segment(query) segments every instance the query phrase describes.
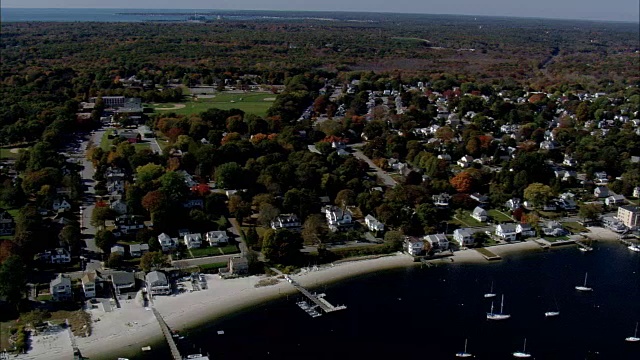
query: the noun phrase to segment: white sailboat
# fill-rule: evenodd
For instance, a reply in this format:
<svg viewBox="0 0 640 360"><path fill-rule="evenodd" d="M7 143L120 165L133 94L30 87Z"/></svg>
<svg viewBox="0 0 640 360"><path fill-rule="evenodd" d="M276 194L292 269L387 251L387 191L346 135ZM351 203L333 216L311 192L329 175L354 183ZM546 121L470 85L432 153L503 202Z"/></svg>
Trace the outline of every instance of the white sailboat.
<svg viewBox="0 0 640 360"><path fill-rule="evenodd" d="M639 342L640 340L640 339L637 335L638 327L638 323L637 321L634 333L634 336L629 337L625 338L625 341L630 342Z"/></svg>
<svg viewBox="0 0 640 360"><path fill-rule="evenodd" d="M456 357L461 358L468 358L473 357L473 355L467 352L467 339L465 339L465 343L464 350L465 351L456 353Z"/></svg>
<svg viewBox="0 0 640 360"><path fill-rule="evenodd" d="M532 355L526 352L526 337L524 340L524 344L523 349L522 351L514 352L513 355L514 357L519 358L531 358L532 356Z"/></svg>
<svg viewBox="0 0 640 360"><path fill-rule="evenodd" d="M549 311L545 312L545 317L554 317L559 315L560 313L558 308L557 301L554 296L554 301L556 306L556 310L554 311Z"/></svg>
<svg viewBox="0 0 640 360"><path fill-rule="evenodd" d="M590 291L594 290L590 287L587 287L587 277L588 273L585 273L585 275L584 284L581 286L575 286L575 289L579 291Z"/></svg>
<svg viewBox="0 0 640 360"><path fill-rule="evenodd" d="M484 296L486 298L492 298L496 296L495 292L494 294L493 291L493 280L491 283L490 291L489 293L485 293Z"/></svg>
<svg viewBox="0 0 640 360"><path fill-rule="evenodd" d="M632 251L636 252L640 252L640 246L638 245L632 245L634 244L630 245L629 244L628 249L630 249Z"/></svg>
<svg viewBox="0 0 640 360"><path fill-rule="evenodd" d="M503 314L504 297L503 293L502 298L501 305L499 313L494 313L493 308L494 310L494 305L492 301L491 305L491 309L489 313L488 312L486 316L488 320L502 320L510 318L510 315L506 314Z"/></svg>

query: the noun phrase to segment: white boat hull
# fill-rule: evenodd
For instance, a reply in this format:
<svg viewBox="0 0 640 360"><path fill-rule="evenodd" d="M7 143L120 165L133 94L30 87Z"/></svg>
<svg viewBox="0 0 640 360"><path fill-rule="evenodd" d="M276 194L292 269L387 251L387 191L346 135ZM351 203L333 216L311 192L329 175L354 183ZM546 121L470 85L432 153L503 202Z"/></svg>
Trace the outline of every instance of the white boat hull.
<svg viewBox="0 0 640 360"><path fill-rule="evenodd" d="M457 352L456 357L461 358L468 358L473 357L473 355L469 353L463 352L459 353L458 354Z"/></svg>
<svg viewBox="0 0 640 360"><path fill-rule="evenodd" d="M484 297L487 298L492 298L496 296L497 295L492 293L491 293L484 294Z"/></svg>
<svg viewBox="0 0 640 360"><path fill-rule="evenodd" d="M633 337L627 337L625 340L625 341L630 342L639 342L640 340L640 338L635 336Z"/></svg>
<svg viewBox="0 0 640 360"><path fill-rule="evenodd" d="M585 292L592 291L593 289L589 287L581 286L576 286L575 289L579 291L583 291Z"/></svg>
<svg viewBox="0 0 640 360"><path fill-rule="evenodd" d="M514 355L513 356L517 358L530 358L531 356L532 355L527 353L521 352L516 352L512 354Z"/></svg>
<svg viewBox="0 0 640 360"><path fill-rule="evenodd" d="M490 320L504 320L510 318L510 315L504 314L489 314L488 312L487 317L487 319Z"/></svg>
<svg viewBox="0 0 640 360"><path fill-rule="evenodd" d="M640 252L640 246L635 245L632 245L628 246L628 248L629 249L635 252Z"/></svg>
<svg viewBox="0 0 640 360"><path fill-rule="evenodd" d="M551 312L545 312L545 316L548 317L552 317L557 316L561 313L557 312L549 311Z"/></svg>

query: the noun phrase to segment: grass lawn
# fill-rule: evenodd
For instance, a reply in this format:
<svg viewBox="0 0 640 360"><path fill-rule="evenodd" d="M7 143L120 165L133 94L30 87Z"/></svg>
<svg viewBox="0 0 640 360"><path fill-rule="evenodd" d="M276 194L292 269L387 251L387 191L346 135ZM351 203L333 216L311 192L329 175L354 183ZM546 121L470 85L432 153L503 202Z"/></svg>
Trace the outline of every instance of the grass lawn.
<svg viewBox="0 0 640 360"><path fill-rule="evenodd" d="M565 228L574 233L584 232L588 232L589 230L582 225L577 222L562 222L561 225Z"/></svg>
<svg viewBox="0 0 640 360"><path fill-rule="evenodd" d="M141 142L134 144L134 147L136 151L139 151L145 149L150 149L151 145L150 146L149 142Z"/></svg>
<svg viewBox="0 0 640 360"><path fill-rule="evenodd" d="M475 219L471 217L469 212L465 212L460 216L456 215L456 219L464 226L477 227L486 225L484 223L480 222Z"/></svg>
<svg viewBox="0 0 640 360"><path fill-rule="evenodd" d="M495 222L513 222L513 220L509 217L503 213L495 209L492 209L488 211L488 215L492 217L493 218Z"/></svg>
<svg viewBox="0 0 640 360"><path fill-rule="evenodd" d="M5 322L1 322L0 325L0 349L5 349L9 350L13 348L12 347L9 343L10 332L11 328L16 328L19 324L15 321L9 321Z"/></svg>
<svg viewBox="0 0 640 360"><path fill-rule="evenodd" d="M199 266L201 272L213 272L213 273L217 272L217 269L224 268L228 265L225 261L220 263L216 263L200 265Z"/></svg>
<svg viewBox="0 0 640 360"><path fill-rule="evenodd" d="M190 249L189 252L194 255L193 256L194 258L210 256L222 255L222 253L220 252L218 247L202 247L204 248Z"/></svg>
<svg viewBox="0 0 640 360"><path fill-rule="evenodd" d="M108 130L104 132L101 138L100 145L101 148L106 152L108 152L110 149L112 145L112 140L114 139L109 139L108 137L112 132L114 130Z"/></svg>
<svg viewBox="0 0 640 360"><path fill-rule="evenodd" d="M17 159L19 155L18 151L15 150L18 148L0 148L0 159Z"/></svg>
<svg viewBox="0 0 640 360"><path fill-rule="evenodd" d="M234 244L232 244L225 246L221 247L217 247L225 254L231 254L238 253L239 251L238 246Z"/></svg>
<svg viewBox="0 0 640 360"><path fill-rule="evenodd" d="M489 250L485 248L476 248L475 250L485 256L490 257L497 257L497 255Z"/></svg>
<svg viewBox="0 0 640 360"><path fill-rule="evenodd" d="M183 103L178 103L174 106L172 103L158 104L148 104L157 112L172 112L183 115L195 114L203 112L211 108L216 108L224 110L228 110L234 108L239 109L248 114L254 114L260 116L266 116L267 111L271 105L276 95L269 93L219 93L213 98L207 98L194 100L190 99ZM174 107L179 107L175 110Z"/></svg>
<svg viewBox="0 0 640 360"><path fill-rule="evenodd" d="M543 239L551 243L568 240L570 238L567 236L560 236L556 237L548 236L544 236Z"/></svg>

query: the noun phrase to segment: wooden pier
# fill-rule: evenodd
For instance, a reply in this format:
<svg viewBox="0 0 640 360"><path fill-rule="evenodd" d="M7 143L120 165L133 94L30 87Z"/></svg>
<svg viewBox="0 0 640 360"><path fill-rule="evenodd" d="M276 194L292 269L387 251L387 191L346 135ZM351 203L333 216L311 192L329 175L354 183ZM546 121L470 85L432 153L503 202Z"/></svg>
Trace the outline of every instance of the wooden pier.
<svg viewBox="0 0 640 360"><path fill-rule="evenodd" d="M586 244L582 241L580 240L576 240L575 243L579 247L581 251L592 251L593 249L592 247Z"/></svg>
<svg viewBox="0 0 640 360"><path fill-rule="evenodd" d="M299 291L304 295L316 305L322 309L326 313L328 313L340 310L346 309L347 307L343 305L339 306L335 306L330 303L324 298L325 294L316 295L315 293L313 294L289 277L285 278Z"/></svg>
<svg viewBox="0 0 640 360"><path fill-rule="evenodd" d="M164 336L168 344L171 351L172 356L174 360L181 360L183 359L172 336L171 332L168 326L158 311L154 308L151 308L154 314L159 323Z"/></svg>

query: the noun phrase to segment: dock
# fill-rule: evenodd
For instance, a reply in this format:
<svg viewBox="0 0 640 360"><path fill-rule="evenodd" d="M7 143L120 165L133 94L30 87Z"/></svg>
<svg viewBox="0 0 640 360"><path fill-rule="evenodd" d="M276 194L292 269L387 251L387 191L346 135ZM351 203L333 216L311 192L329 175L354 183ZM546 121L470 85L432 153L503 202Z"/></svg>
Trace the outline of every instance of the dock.
<svg viewBox="0 0 640 360"><path fill-rule="evenodd" d="M158 321L160 325L163 334L170 348L173 360L183 360L183 359L172 336L171 332L168 326L158 311L154 308L152 308L153 313Z"/></svg>
<svg viewBox="0 0 640 360"><path fill-rule="evenodd" d="M582 241L581 240L577 240L576 239L575 244L578 245L579 250L587 252L593 250L593 248Z"/></svg>
<svg viewBox="0 0 640 360"><path fill-rule="evenodd" d="M498 255L492 252L486 248L476 248L475 250L482 255L485 259L490 261L497 260L501 260L502 258Z"/></svg>
<svg viewBox="0 0 640 360"><path fill-rule="evenodd" d="M327 295L323 294L316 295L314 292L313 294L293 280L292 278L286 277L287 281L292 284L295 288L311 301L316 306L322 309L326 313L328 313L340 310L346 309L347 307L343 305L335 306L330 303L324 298Z"/></svg>

